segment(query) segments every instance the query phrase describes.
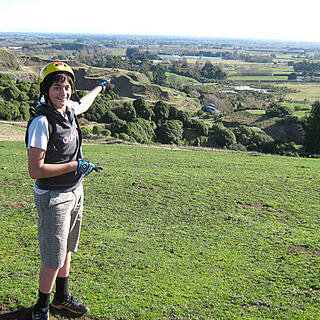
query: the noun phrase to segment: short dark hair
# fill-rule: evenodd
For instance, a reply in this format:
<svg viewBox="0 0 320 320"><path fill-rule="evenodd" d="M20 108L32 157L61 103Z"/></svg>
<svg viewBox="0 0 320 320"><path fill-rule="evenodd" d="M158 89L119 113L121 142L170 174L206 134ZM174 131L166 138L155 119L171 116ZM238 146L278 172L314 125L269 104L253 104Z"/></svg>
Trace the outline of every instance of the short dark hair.
<svg viewBox="0 0 320 320"><path fill-rule="evenodd" d="M53 83L61 83L65 81L66 80L70 85L73 92L74 88L74 83L72 78L69 74L62 72L57 72L59 73L54 73L45 78L45 80L41 83L40 90L40 94L44 96L46 102L49 102L47 101L48 97L48 94L49 90Z"/></svg>

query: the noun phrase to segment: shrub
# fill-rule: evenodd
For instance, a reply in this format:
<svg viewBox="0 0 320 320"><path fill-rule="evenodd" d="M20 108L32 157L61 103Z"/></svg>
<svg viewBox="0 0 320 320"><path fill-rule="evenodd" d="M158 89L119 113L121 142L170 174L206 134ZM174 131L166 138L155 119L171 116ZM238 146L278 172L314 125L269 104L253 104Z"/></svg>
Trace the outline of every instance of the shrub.
<svg viewBox="0 0 320 320"><path fill-rule="evenodd" d="M116 120L111 123L111 124L110 128L113 135L116 133L122 133L120 132L128 133L128 126L126 121L119 119Z"/></svg>
<svg viewBox="0 0 320 320"><path fill-rule="evenodd" d="M184 126L188 126L189 122L190 124L191 118L191 117L189 113L181 110L180 109L177 113L176 118L173 118L179 120L183 123Z"/></svg>
<svg viewBox="0 0 320 320"><path fill-rule="evenodd" d="M155 125L154 123L147 120L141 118L137 118L136 120L127 124L128 128L128 132L127 130L128 135L132 137L136 142L141 143L151 143L155 138L155 134L154 130L156 126Z"/></svg>
<svg viewBox="0 0 320 320"><path fill-rule="evenodd" d="M22 120L26 120L27 122L30 118L30 111L29 113L30 105L28 103L24 102L22 102L19 107L20 119Z"/></svg>
<svg viewBox="0 0 320 320"><path fill-rule="evenodd" d="M132 139L128 136L130 135L125 134L127 133L121 132L119 135L119 139L126 141L131 141Z"/></svg>
<svg viewBox="0 0 320 320"><path fill-rule="evenodd" d="M233 131L236 137L237 142L245 146L247 150L251 151L255 151L267 153L274 153L274 143L273 139L269 136L262 130L260 128L252 127L248 127L243 125L233 129Z"/></svg>
<svg viewBox="0 0 320 320"><path fill-rule="evenodd" d="M128 122L131 121L136 118L137 114L135 109L131 103L129 102L124 102L122 106L114 110L114 111L119 118Z"/></svg>
<svg viewBox="0 0 320 320"><path fill-rule="evenodd" d="M158 141L165 144L179 144L180 140L182 139L183 131L183 125L181 121L177 120L167 120L161 125L156 129L156 133L157 141Z"/></svg>
<svg viewBox="0 0 320 320"><path fill-rule="evenodd" d="M271 103L268 109L266 110L265 115L268 117L284 117L288 115L292 114L293 110L290 106L286 106L277 104L275 103Z"/></svg>
<svg viewBox="0 0 320 320"><path fill-rule="evenodd" d="M109 109L109 105L107 100L100 95L99 95L94 102L88 111L84 114L85 118L89 120L89 121L93 121L101 123L105 122L105 115Z"/></svg>
<svg viewBox="0 0 320 320"><path fill-rule="evenodd" d="M140 97L134 101L133 102L133 107L134 107L136 111L137 117L143 118L147 120L151 120L154 114L151 108L152 107L147 106L147 105L144 99Z"/></svg>
<svg viewBox="0 0 320 320"><path fill-rule="evenodd" d="M106 129L101 132L102 135L107 137L111 136L111 131L107 129Z"/></svg>
<svg viewBox="0 0 320 320"><path fill-rule="evenodd" d="M92 134L99 135L101 135L103 130L104 129L100 126L94 125L96 126L93 126L92 130Z"/></svg>
<svg viewBox="0 0 320 320"><path fill-rule="evenodd" d="M236 138L234 134L231 129L227 128L221 123L216 123L218 124L214 124L209 132L208 146L213 147L228 147L236 143Z"/></svg>
<svg viewBox="0 0 320 320"><path fill-rule="evenodd" d="M153 117L153 121L158 125L167 120L169 116L169 106L165 103L162 101L158 101L155 105L153 110L154 114Z"/></svg>
<svg viewBox="0 0 320 320"><path fill-rule="evenodd" d="M86 137L90 136L91 132L91 129L88 127L82 127L81 130L83 136Z"/></svg>
<svg viewBox="0 0 320 320"><path fill-rule="evenodd" d="M204 136L208 136L209 130L209 126L203 121L195 119L192 119L190 122L190 127L196 131L199 135Z"/></svg>

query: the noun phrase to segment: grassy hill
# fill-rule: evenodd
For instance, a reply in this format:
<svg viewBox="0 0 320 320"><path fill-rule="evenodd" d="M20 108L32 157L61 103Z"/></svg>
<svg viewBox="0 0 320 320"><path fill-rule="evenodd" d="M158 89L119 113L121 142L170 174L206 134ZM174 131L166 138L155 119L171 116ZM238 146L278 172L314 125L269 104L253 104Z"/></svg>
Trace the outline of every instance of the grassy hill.
<svg viewBox="0 0 320 320"><path fill-rule="evenodd" d="M79 251L73 258L70 287L73 294L92 309L87 319L295 319L318 319L320 315L320 274L319 220L320 204L318 187L320 183L319 161L315 159L293 158L246 153L219 151L111 145L84 145L84 154L95 163L105 168L100 174L92 173L85 181L86 196L83 226ZM0 251L1 269L0 310L16 310L22 307L29 307L34 303L38 288L37 282L39 262L36 225L37 215L33 202L32 180L27 176L26 153L22 142L0 142L0 158L5 167L1 169L0 182L2 186L0 198Z"/></svg>

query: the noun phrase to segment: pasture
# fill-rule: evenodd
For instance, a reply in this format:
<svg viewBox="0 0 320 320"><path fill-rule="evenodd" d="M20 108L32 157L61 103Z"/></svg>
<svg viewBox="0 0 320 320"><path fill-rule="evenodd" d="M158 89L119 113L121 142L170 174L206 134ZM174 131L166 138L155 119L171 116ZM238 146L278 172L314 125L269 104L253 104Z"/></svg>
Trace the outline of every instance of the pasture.
<svg viewBox="0 0 320 320"><path fill-rule="evenodd" d="M104 167L104 172L90 174L85 180L85 212L79 250L73 257L70 287L72 294L87 304L92 310L86 319L298 319L320 319L320 295L319 196L320 174L319 159L291 158L258 154L221 151L120 145L99 145L85 144L83 153L93 162ZM22 142L0 142L1 175L0 214L0 304L3 310L16 310L22 307L30 307L36 301L39 261L36 226L37 216L33 201L32 181L27 174L26 153Z"/></svg>

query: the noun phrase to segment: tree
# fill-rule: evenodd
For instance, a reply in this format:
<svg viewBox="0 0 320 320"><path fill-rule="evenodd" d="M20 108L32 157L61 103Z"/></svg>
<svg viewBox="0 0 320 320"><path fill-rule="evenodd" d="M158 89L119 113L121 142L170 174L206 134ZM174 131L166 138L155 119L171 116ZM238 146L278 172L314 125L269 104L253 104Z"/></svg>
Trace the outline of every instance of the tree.
<svg viewBox="0 0 320 320"><path fill-rule="evenodd" d="M101 135L104 129L100 126L96 125L94 127L93 125L92 132L94 135Z"/></svg>
<svg viewBox="0 0 320 320"><path fill-rule="evenodd" d="M111 128L110 128L113 135L116 133L128 133L128 126L126 121L119 119L117 119L111 123Z"/></svg>
<svg viewBox="0 0 320 320"><path fill-rule="evenodd" d="M11 85L6 87L3 92L4 95L7 100L14 100L18 99L18 98L21 93L21 92L13 82Z"/></svg>
<svg viewBox="0 0 320 320"><path fill-rule="evenodd" d="M212 79L223 80L227 78L227 76L219 66L214 65L210 62L206 62L204 66L201 70L200 72L203 77L208 79Z"/></svg>
<svg viewBox="0 0 320 320"><path fill-rule="evenodd" d="M279 103L271 103L265 113L266 116L271 118L272 117L284 117L291 114L293 111L291 107L278 104Z"/></svg>
<svg viewBox="0 0 320 320"><path fill-rule="evenodd" d="M0 104L0 119L9 120L20 120L20 112L18 108L18 105L19 104L8 101L1 101Z"/></svg>
<svg viewBox="0 0 320 320"><path fill-rule="evenodd" d="M207 124L203 121L195 119L192 119L191 122L191 128L195 130L198 135L203 136L208 136L209 130L209 128Z"/></svg>
<svg viewBox="0 0 320 320"><path fill-rule="evenodd" d="M160 65L158 64L153 67L153 82L156 84L160 85L164 85L166 84L166 80L165 69Z"/></svg>
<svg viewBox="0 0 320 320"><path fill-rule="evenodd" d="M128 122L131 121L136 118L137 114L135 109L131 103L129 102L124 102L122 107L121 107L116 110L115 111L117 115L119 118Z"/></svg>
<svg viewBox="0 0 320 320"><path fill-rule="evenodd" d="M28 121L30 117L30 111L29 113L30 106L29 104L25 102L21 102L19 107L20 117L21 120L25 120Z"/></svg>
<svg viewBox="0 0 320 320"><path fill-rule="evenodd" d="M152 143L152 142L155 138L155 134L154 130L156 126L153 122L146 120L142 118L137 118L133 121L128 123L128 135L133 138L136 142L141 143Z"/></svg>
<svg viewBox="0 0 320 320"><path fill-rule="evenodd" d="M185 127L190 123L191 119L191 117L189 113L181 110L179 110L177 114L177 115L176 119L181 121Z"/></svg>
<svg viewBox="0 0 320 320"><path fill-rule="evenodd" d="M169 105L168 105L162 101L157 101L153 109L154 114L153 119L154 122L158 125L159 125L163 122L169 118Z"/></svg>
<svg viewBox="0 0 320 320"><path fill-rule="evenodd" d="M255 127L250 127L243 125L240 126L235 128L234 127L233 131L236 137L237 142L242 145L246 147L247 150L251 151L255 151L267 153L274 153L274 142L272 138L265 133L262 129Z"/></svg>
<svg viewBox="0 0 320 320"><path fill-rule="evenodd" d="M320 152L320 101L315 101L312 107L310 114L306 119L304 127L304 146L305 150L309 153L315 154L319 154Z"/></svg>
<svg viewBox="0 0 320 320"><path fill-rule="evenodd" d="M293 73L288 74L288 80L296 80L297 78L297 73L295 72L291 72Z"/></svg>
<svg viewBox="0 0 320 320"><path fill-rule="evenodd" d="M169 144L179 144L182 138L183 132L183 125L181 121L177 120L168 120L163 123L156 129L156 133L157 139L160 143Z"/></svg>
<svg viewBox="0 0 320 320"><path fill-rule="evenodd" d="M210 147L227 147L236 143L236 138L234 134L231 129L227 128L221 123L218 123L213 125L209 133L209 138L208 143Z"/></svg>
<svg viewBox="0 0 320 320"><path fill-rule="evenodd" d="M133 101L133 106L135 109L138 117L148 120L152 120L151 119L154 114L151 108L151 106L150 108L142 97L139 98Z"/></svg>
<svg viewBox="0 0 320 320"><path fill-rule="evenodd" d="M126 56L130 59L136 58L135 57L140 55L140 52L138 48L134 47L128 47L126 51Z"/></svg>
<svg viewBox="0 0 320 320"><path fill-rule="evenodd" d="M30 100L35 103L38 101L40 93L39 89L39 85L35 83L32 83L29 90L27 94Z"/></svg>
<svg viewBox="0 0 320 320"><path fill-rule="evenodd" d="M167 119L172 120L178 119L179 108L178 110L177 108L173 106L169 106L169 118Z"/></svg>
<svg viewBox="0 0 320 320"><path fill-rule="evenodd" d="M84 114L86 119L90 120L88 121L92 121L101 122L99 123L105 122L105 116L107 112L109 109L109 105L107 100L101 95L99 95L96 99L93 104L88 111Z"/></svg>

